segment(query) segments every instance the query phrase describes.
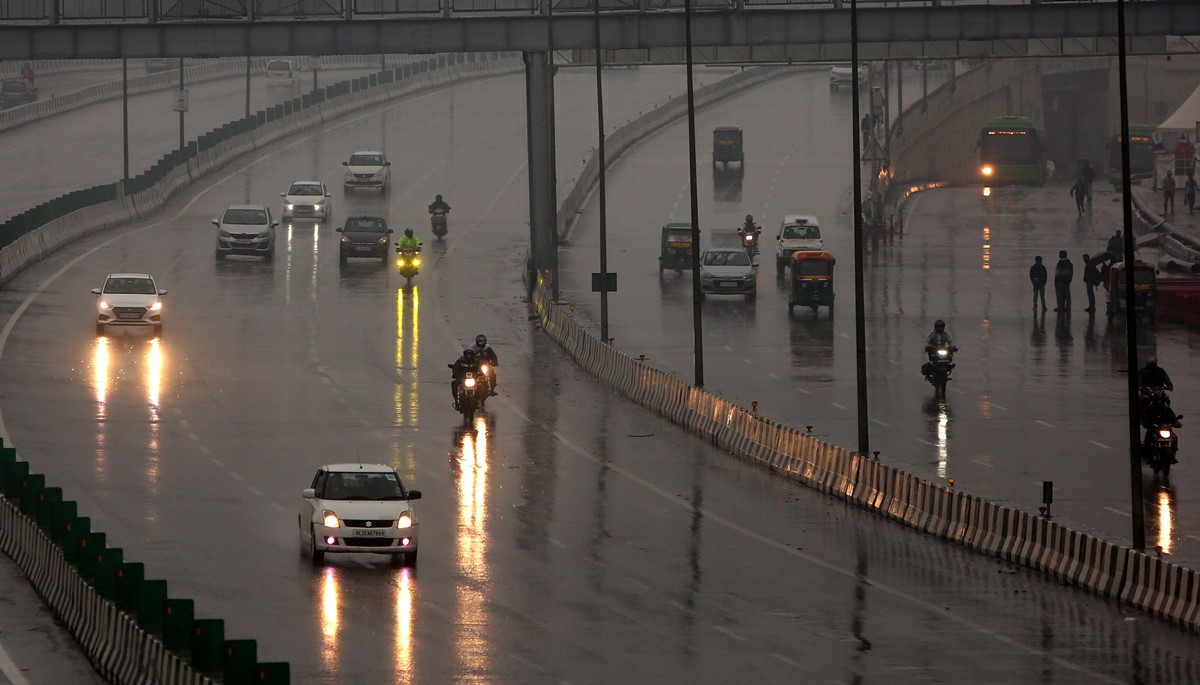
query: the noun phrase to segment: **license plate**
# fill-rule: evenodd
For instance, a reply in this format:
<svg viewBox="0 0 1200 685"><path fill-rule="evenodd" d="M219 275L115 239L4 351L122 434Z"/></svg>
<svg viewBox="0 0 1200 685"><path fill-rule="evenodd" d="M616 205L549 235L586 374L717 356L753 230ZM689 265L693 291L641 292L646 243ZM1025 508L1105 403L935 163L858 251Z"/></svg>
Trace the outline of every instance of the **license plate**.
<svg viewBox="0 0 1200 685"><path fill-rule="evenodd" d="M134 313L119 313L117 318L124 319L140 319L141 315Z"/></svg>
<svg viewBox="0 0 1200 685"><path fill-rule="evenodd" d="M368 246L361 246L354 248L357 250L355 251L363 252L367 252L371 251L372 248Z"/></svg>
<svg viewBox="0 0 1200 685"><path fill-rule="evenodd" d="M737 287L737 283L729 282L724 282L717 284L723 288L733 288Z"/></svg>
<svg viewBox="0 0 1200 685"><path fill-rule="evenodd" d="M355 537L385 537L385 530L357 530L353 532Z"/></svg>

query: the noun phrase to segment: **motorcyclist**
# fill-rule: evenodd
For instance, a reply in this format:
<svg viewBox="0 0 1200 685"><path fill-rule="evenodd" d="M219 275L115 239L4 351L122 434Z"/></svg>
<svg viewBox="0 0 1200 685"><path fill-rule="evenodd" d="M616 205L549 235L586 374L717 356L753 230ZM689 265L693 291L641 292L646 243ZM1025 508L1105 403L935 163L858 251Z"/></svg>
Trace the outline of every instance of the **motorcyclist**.
<svg viewBox="0 0 1200 685"><path fill-rule="evenodd" d="M745 215L745 223L738 229L738 233L743 235L746 234L751 234L756 236L761 233L761 228L754 221L754 217L750 214Z"/></svg>
<svg viewBox="0 0 1200 685"><path fill-rule="evenodd" d="M443 200L443 196L441 194L437 194L434 201L428 205L428 210L430 214L433 214L440 211L448 214L452 208Z"/></svg>
<svg viewBox="0 0 1200 685"><path fill-rule="evenodd" d="M1167 391L1173 391L1173 385L1166 371L1158 366L1156 357L1152 355L1146 359L1146 365L1138 372L1141 406L1141 423L1146 429L1144 448L1148 450L1152 448L1155 430L1160 426L1168 425L1176 427L1180 426L1179 420L1171 406ZM1173 456L1172 463L1177 463Z"/></svg>
<svg viewBox="0 0 1200 685"><path fill-rule="evenodd" d="M925 343L925 350L929 360L923 367L922 371L924 375L928 376L931 372L933 362L936 357L936 351L940 348L947 348L951 353L956 352L958 348L954 345L950 336L946 331L946 326L944 320L939 319L935 321L934 329L927 337Z"/></svg>
<svg viewBox="0 0 1200 685"><path fill-rule="evenodd" d="M450 386L455 409L460 411L461 407L459 400L459 389L462 380L466 373L478 373L478 361L475 353L471 348L463 349L461 356L452 364L448 365L452 372L452 381Z"/></svg>
<svg viewBox="0 0 1200 685"><path fill-rule="evenodd" d="M421 241L415 237L414 232L412 228L406 228L403 235L395 244L397 252L408 250L419 252L422 245Z"/></svg>
<svg viewBox="0 0 1200 685"><path fill-rule="evenodd" d="M493 349L489 346L485 335L480 334L476 336L475 341L468 349L474 352L477 359L482 363L487 363L491 367L499 366L498 357ZM490 396L496 395L497 375L494 369L489 369L488 378L490 386Z"/></svg>
<svg viewBox="0 0 1200 685"><path fill-rule="evenodd" d="M1167 372L1158 365L1156 356L1152 355L1146 359L1146 365L1140 370L1138 378L1140 387L1148 389L1164 389L1168 391L1173 391L1173 385Z"/></svg>

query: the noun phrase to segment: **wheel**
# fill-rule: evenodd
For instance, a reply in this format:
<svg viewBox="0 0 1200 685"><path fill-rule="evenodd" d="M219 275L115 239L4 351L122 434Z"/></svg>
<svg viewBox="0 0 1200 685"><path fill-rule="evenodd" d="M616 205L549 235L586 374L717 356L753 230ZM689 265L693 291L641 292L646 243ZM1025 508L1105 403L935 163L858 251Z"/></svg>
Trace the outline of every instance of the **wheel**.
<svg viewBox="0 0 1200 685"><path fill-rule="evenodd" d="M155 337L161 338L163 331L163 327L162 323L157 325L153 326L153 333Z"/></svg>
<svg viewBox="0 0 1200 685"><path fill-rule="evenodd" d="M412 551L404 555L404 565L408 567L415 567L417 563L418 553L417 549Z"/></svg>
<svg viewBox="0 0 1200 685"><path fill-rule="evenodd" d="M106 333L106 328L104 324L98 323L96 325L96 336L102 336Z"/></svg>
<svg viewBox="0 0 1200 685"><path fill-rule="evenodd" d="M784 262L777 259L776 261L777 271L777 276L782 277L784 273L785 266Z"/></svg>
<svg viewBox="0 0 1200 685"><path fill-rule="evenodd" d="M819 305L818 304L814 302L814 303L810 305L811 310L815 313L817 313L819 309Z"/></svg>
<svg viewBox="0 0 1200 685"><path fill-rule="evenodd" d="M264 263L272 263L274 256L274 249L271 250L264 255Z"/></svg>
<svg viewBox="0 0 1200 685"><path fill-rule="evenodd" d="M315 542L315 530L310 526L310 534L309 555L313 566L318 567L322 566L324 561L324 552L317 549Z"/></svg>
<svg viewBox="0 0 1200 685"><path fill-rule="evenodd" d="M788 306L789 312L789 316L794 310L795 305L789 302Z"/></svg>
<svg viewBox="0 0 1200 685"><path fill-rule="evenodd" d="M347 258L345 254L339 254L339 264L343 266L347 264Z"/></svg>
<svg viewBox="0 0 1200 685"><path fill-rule="evenodd" d="M344 184L344 193L348 194L351 190L351 188L348 184Z"/></svg>
<svg viewBox="0 0 1200 685"><path fill-rule="evenodd" d="M226 255L219 249L215 251L215 260L218 261L222 261Z"/></svg>
<svg viewBox="0 0 1200 685"><path fill-rule="evenodd" d="M748 302L756 302L756 292L750 292L745 294L745 300Z"/></svg>
<svg viewBox="0 0 1200 685"><path fill-rule="evenodd" d="M665 268L660 258L659 271L660 275L664 272Z"/></svg>

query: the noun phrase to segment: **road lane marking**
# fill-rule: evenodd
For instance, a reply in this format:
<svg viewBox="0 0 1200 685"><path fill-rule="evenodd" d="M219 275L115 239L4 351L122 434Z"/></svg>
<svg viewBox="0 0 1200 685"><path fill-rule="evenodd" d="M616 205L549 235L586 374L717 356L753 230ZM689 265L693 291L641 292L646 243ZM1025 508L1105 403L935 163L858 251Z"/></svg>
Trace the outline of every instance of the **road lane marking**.
<svg viewBox="0 0 1200 685"><path fill-rule="evenodd" d="M562 549L567 549L567 545L555 539L551 538L547 538L550 543Z"/></svg>
<svg viewBox="0 0 1200 685"><path fill-rule="evenodd" d="M1111 450L1111 447L1102 443L1092 440L1088 440L1089 443L1100 448L1107 450Z"/></svg>
<svg viewBox="0 0 1200 685"><path fill-rule="evenodd" d="M964 395L967 393L966 392L956 387L953 387L949 390L958 394Z"/></svg>
<svg viewBox="0 0 1200 685"><path fill-rule="evenodd" d="M257 488L251 486L247 488L251 493L257 496L262 496L262 492L257 489Z"/></svg>
<svg viewBox="0 0 1200 685"><path fill-rule="evenodd" d="M1111 507L1105 506L1104 509L1124 517L1132 518L1132 514Z"/></svg>
<svg viewBox="0 0 1200 685"><path fill-rule="evenodd" d="M272 508L276 509L278 511L282 512L286 512L286 509L282 506L277 503L273 502L271 504Z"/></svg>
<svg viewBox="0 0 1200 685"><path fill-rule="evenodd" d="M225 468L225 464L220 460L215 458L211 460L214 464L221 468Z"/></svg>
<svg viewBox="0 0 1200 685"><path fill-rule="evenodd" d="M932 442L919 438L918 437L917 442L918 442L928 446L935 446Z"/></svg>
<svg viewBox="0 0 1200 685"><path fill-rule="evenodd" d="M812 394L811 391L804 388L797 388L798 391L804 394Z"/></svg>
<svg viewBox="0 0 1200 685"><path fill-rule="evenodd" d="M1009 410L1005 407L994 403L990 405L992 407L999 410L1003 411L1007 411Z"/></svg>
<svg viewBox="0 0 1200 685"><path fill-rule="evenodd" d="M847 407L841 404L832 401L831 405L838 408L845 410L847 409Z"/></svg>
<svg viewBox="0 0 1200 685"><path fill-rule="evenodd" d="M235 472L229 472L229 475L236 480L240 482L244 482L244 478Z"/></svg>
<svg viewBox="0 0 1200 685"><path fill-rule="evenodd" d="M197 448L204 454L210 454L210 450L206 447L202 445Z"/></svg>
<svg viewBox="0 0 1200 685"><path fill-rule="evenodd" d="M890 424L881 420L877 418L873 418L872 421L882 426L888 427Z"/></svg>
<svg viewBox="0 0 1200 685"><path fill-rule="evenodd" d="M179 422L182 427L186 429L190 427L190 426L189 422L185 419L180 419Z"/></svg>
<svg viewBox="0 0 1200 685"><path fill-rule="evenodd" d="M1051 429L1055 428L1055 426L1049 423L1042 420L1035 420L1035 422L1047 428L1051 428Z"/></svg>
<svg viewBox="0 0 1200 685"><path fill-rule="evenodd" d="M798 669L801 668L800 664L792 660L777 653L770 653L769 655L779 661L783 663Z"/></svg>
<svg viewBox="0 0 1200 685"><path fill-rule="evenodd" d="M747 364L752 365L755 363L752 359L747 358L743 358L742 361Z"/></svg>
<svg viewBox="0 0 1200 685"><path fill-rule="evenodd" d="M972 459L972 461L981 465L988 468L994 468L994 465L982 459L976 458L977 459Z"/></svg>
<svg viewBox="0 0 1200 685"><path fill-rule="evenodd" d="M778 378L780 377L773 373L768 373L767 376L773 379L780 379Z"/></svg>
<svg viewBox="0 0 1200 685"><path fill-rule="evenodd" d="M13 661L11 657L0 643L0 671L7 679L11 685L29 685L29 681L25 679L20 670Z"/></svg>
<svg viewBox="0 0 1200 685"><path fill-rule="evenodd" d="M734 349L730 346L726 345L722 347L727 351L732 352L733 350Z"/></svg>
<svg viewBox="0 0 1200 685"><path fill-rule="evenodd" d="M188 433L187 434L188 438L193 441L198 441L198 436L194 433L190 432Z"/></svg>
<svg viewBox="0 0 1200 685"><path fill-rule="evenodd" d="M748 640L732 631L722 626L714 626L714 630L742 642L748 642Z"/></svg>

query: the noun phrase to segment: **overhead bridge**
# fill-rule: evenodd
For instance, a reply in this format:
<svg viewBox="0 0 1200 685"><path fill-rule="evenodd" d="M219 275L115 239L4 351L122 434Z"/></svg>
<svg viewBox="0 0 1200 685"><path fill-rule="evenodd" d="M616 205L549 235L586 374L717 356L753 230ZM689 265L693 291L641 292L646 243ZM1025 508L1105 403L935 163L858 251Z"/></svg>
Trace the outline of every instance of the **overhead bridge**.
<svg viewBox="0 0 1200 685"><path fill-rule="evenodd" d="M265 0L217 4L198 0L148 0L107 3L100 0L28 0L6 3L0 13L0 59L37 59L374 54L505 51L532 53L591 50L594 46L593 19L586 3L487 2L470 12L434 1L358 0L356 5L310 0L286 3L312 15L233 13L229 7L251 10L270 4ZM864 1L858 11L860 57L867 60L967 57L1044 57L1070 55L1109 55L1117 53L1117 5L1113 2L1066 2L996 5L925 6L915 3L888 8ZM817 8L810 2L751 4L739 0L735 7L708 5L692 14L693 55L697 61L711 63L788 63L849 59L850 11L843 3ZM678 0L663 4L614 4L609 0L600 17L600 45L609 61L625 63L676 63L684 61L684 18ZM1126 33L1131 54L1196 53L1199 41L1169 37L1200 35L1200 14L1196 0L1126 2ZM82 8L131 5L155 8L160 14L110 17ZM13 11L28 4L36 8L18 16Z"/></svg>

